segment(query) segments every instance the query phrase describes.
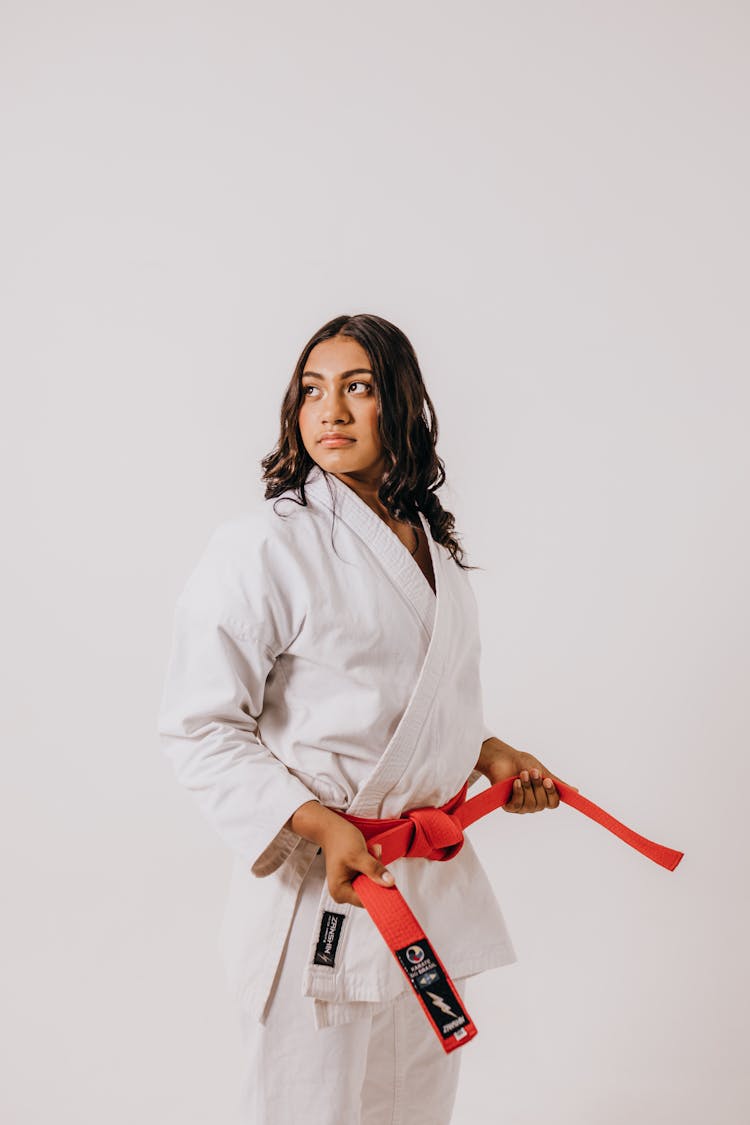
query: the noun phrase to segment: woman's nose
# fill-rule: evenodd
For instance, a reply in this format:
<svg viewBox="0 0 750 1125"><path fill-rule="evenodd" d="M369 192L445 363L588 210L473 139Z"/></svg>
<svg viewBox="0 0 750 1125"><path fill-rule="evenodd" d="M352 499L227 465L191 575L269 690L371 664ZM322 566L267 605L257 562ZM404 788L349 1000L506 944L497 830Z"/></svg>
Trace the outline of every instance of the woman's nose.
<svg viewBox="0 0 750 1125"><path fill-rule="evenodd" d="M321 411L321 421L330 424L332 424L352 418L347 404L345 395L333 393L326 398L326 400Z"/></svg>

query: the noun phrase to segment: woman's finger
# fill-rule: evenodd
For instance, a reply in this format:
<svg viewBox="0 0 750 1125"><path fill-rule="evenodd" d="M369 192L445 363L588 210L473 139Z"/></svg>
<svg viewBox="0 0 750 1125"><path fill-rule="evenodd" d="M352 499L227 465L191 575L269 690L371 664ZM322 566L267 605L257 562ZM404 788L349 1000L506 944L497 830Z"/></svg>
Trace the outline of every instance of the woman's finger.
<svg viewBox="0 0 750 1125"><path fill-rule="evenodd" d="M545 767L540 763L539 767L542 772L542 776L550 778L554 781L560 781L569 788L579 793L578 787L573 786L563 780L565 779L560 778ZM559 793L558 795L558 801L559 799Z"/></svg>
<svg viewBox="0 0 750 1125"><path fill-rule="evenodd" d="M505 811L512 813L519 813L523 811L524 796L523 787L520 779L516 778L513 783L510 795L506 803L502 806Z"/></svg>
<svg viewBox="0 0 750 1125"><path fill-rule="evenodd" d="M542 776L539 770L535 767L530 770L530 776L535 804L530 811L542 811L548 807L547 792L543 785Z"/></svg>
<svg viewBox="0 0 750 1125"><path fill-rule="evenodd" d="M360 864L358 864L359 872L352 873L352 878L355 878L357 873L362 872L375 881L383 885L390 886L394 885L395 880L392 872L385 867L379 860L371 856L369 852L364 855Z"/></svg>
<svg viewBox="0 0 750 1125"><path fill-rule="evenodd" d="M539 786L541 793L537 789L537 797L541 808L557 808L560 803L560 798L553 779L554 776L542 766L539 775ZM532 777L537 770L531 769Z"/></svg>
<svg viewBox="0 0 750 1125"><path fill-rule="evenodd" d="M330 880L328 884L329 893L334 902L341 904L350 904L361 908L365 908L359 897L354 890L350 881L345 879ZM355 872L353 877L359 874Z"/></svg>
<svg viewBox="0 0 750 1125"><path fill-rule="evenodd" d="M523 769L520 776L523 785L524 801L524 812L533 812L537 811L537 801L535 793L535 787L528 769Z"/></svg>
<svg viewBox="0 0 750 1125"><path fill-rule="evenodd" d="M560 803L560 799L559 794L554 784L554 782L550 776L545 776L543 780L543 784L546 791L547 802L549 808L557 808Z"/></svg>

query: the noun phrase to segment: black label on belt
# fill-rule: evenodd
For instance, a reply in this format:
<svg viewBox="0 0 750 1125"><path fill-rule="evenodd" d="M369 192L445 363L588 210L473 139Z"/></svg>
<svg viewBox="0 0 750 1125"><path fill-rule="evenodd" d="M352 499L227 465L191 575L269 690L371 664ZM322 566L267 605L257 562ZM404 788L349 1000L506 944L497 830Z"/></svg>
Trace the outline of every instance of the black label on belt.
<svg viewBox="0 0 750 1125"><path fill-rule="evenodd" d="M454 1037L458 1039L463 1037L461 1029L469 1022L457 993L450 985L427 940L421 937L418 942L395 951L401 965L413 988L425 1004L431 1019L443 1038Z"/></svg>
<svg viewBox="0 0 750 1125"><path fill-rule="evenodd" d="M337 948L345 918L344 914L327 911L324 910L313 963L333 967Z"/></svg>

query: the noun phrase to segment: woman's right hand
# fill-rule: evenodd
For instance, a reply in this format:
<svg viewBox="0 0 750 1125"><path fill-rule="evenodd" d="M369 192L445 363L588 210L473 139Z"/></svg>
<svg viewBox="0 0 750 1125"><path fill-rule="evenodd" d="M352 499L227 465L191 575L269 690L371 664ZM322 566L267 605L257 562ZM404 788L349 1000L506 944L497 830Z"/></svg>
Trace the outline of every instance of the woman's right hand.
<svg viewBox="0 0 750 1125"><path fill-rule="evenodd" d="M335 902L351 904L363 908L363 903L352 887L352 882L361 872L384 886L393 886L395 881L391 872L374 856L369 852L364 835L357 827L338 816L338 824L331 822L321 840L321 845L324 855L329 893ZM375 850L381 851L380 845L375 845Z"/></svg>
<svg viewBox="0 0 750 1125"><path fill-rule="evenodd" d="M352 881L362 872L383 886L394 886L394 877L380 861L369 852L364 835L356 826L316 800L311 800L299 807L288 821L287 826L305 838L319 845L323 851L329 892L334 901L341 904L346 903L363 908L363 904L351 885ZM373 847L379 854L382 850L379 844Z"/></svg>

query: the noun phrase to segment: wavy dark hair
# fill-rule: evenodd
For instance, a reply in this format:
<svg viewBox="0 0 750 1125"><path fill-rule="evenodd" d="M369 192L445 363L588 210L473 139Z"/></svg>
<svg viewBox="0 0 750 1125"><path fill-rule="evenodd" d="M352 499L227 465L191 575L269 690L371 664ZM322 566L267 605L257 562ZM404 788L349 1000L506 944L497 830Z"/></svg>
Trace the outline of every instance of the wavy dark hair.
<svg viewBox="0 0 750 1125"><path fill-rule="evenodd" d="M389 321L372 314L341 315L330 320L311 336L301 352L282 402L280 414L280 436L274 449L261 460L266 499L277 497L290 488L296 492L299 504L307 505L304 482L314 462L301 439L298 418L302 397L302 374L310 352L319 342L341 335L357 341L368 355L373 374L373 391L376 398L378 425L386 467L378 491L379 500L394 519L418 523L417 511L421 510L428 521L433 539L445 547L458 566L465 570L482 569L463 562L465 552L455 531L453 514L445 509L435 493L446 480L444 463L437 453L438 422L434 407L425 387L415 351L405 334ZM328 481L335 507L335 497Z"/></svg>

